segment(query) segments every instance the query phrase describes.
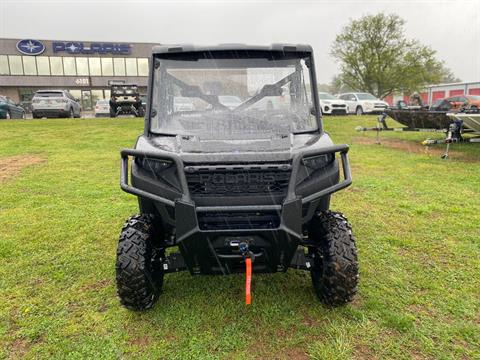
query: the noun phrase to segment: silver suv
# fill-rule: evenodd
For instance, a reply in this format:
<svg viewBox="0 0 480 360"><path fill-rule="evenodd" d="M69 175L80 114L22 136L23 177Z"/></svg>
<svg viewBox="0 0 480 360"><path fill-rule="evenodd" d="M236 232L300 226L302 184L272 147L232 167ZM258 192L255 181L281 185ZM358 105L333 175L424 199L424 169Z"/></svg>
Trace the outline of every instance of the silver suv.
<svg viewBox="0 0 480 360"><path fill-rule="evenodd" d="M39 90L34 95L32 101L32 110L33 118L52 117L67 117L72 118L81 116L81 107L77 99L75 99L67 90Z"/></svg>

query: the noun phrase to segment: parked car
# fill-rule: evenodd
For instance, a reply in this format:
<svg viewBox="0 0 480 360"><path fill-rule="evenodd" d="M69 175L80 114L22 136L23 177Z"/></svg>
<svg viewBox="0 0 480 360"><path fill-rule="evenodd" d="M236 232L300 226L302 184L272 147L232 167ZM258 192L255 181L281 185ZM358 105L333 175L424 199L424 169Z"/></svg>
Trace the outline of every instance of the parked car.
<svg viewBox="0 0 480 360"><path fill-rule="evenodd" d="M339 99L332 95L328 93L323 92L319 92L318 97L319 95L319 101L321 108L322 114L333 115L340 114L344 115L348 114L348 108L347 103L343 100Z"/></svg>
<svg viewBox="0 0 480 360"><path fill-rule="evenodd" d="M432 108L437 108L440 110L450 110L457 111L463 108L468 109L480 109L480 96L474 95L460 95L456 96L449 97L440 101L440 103L432 105Z"/></svg>
<svg viewBox="0 0 480 360"><path fill-rule="evenodd" d="M25 118L25 110L19 105L21 104L16 103L11 99L8 97L0 95L0 119L6 119Z"/></svg>
<svg viewBox="0 0 480 360"><path fill-rule="evenodd" d="M81 107L78 99L76 99L66 90L38 90L34 95L32 101L32 110L33 118L50 117L67 117L72 118L81 116Z"/></svg>
<svg viewBox="0 0 480 360"><path fill-rule="evenodd" d="M448 101L445 99L438 99L430 106L429 110L436 111L448 111L452 109L452 104Z"/></svg>
<svg viewBox="0 0 480 360"><path fill-rule="evenodd" d="M194 111L195 109L194 103L193 103L192 99L185 97L175 97L173 103L174 112Z"/></svg>
<svg viewBox="0 0 480 360"><path fill-rule="evenodd" d="M384 101L377 98L369 93L358 93L352 92L350 93L345 93L338 96L339 99L344 100L347 104L349 113L353 113L358 115L367 114L381 113L388 107L388 103Z"/></svg>
<svg viewBox="0 0 480 360"><path fill-rule="evenodd" d="M468 109L480 109L480 96L476 95L460 95L456 96L452 96L448 98L444 100L447 101L452 105L452 110L459 110L463 108Z"/></svg>
<svg viewBox="0 0 480 360"><path fill-rule="evenodd" d="M95 117L110 117L110 109L109 100L103 99L98 99L95 106Z"/></svg>

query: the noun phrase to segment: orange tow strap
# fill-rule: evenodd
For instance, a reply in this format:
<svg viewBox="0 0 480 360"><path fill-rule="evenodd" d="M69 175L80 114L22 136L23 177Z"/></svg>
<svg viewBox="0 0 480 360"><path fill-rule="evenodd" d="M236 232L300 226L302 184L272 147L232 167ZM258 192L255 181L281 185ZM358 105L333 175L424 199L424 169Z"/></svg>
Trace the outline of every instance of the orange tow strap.
<svg viewBox="0 0 480 360"><path fill-rule="evenodd" d="M252 262L251 258L247 258L245 259L246 269L246 305L250 305L251 303L251 287L252 267Z"/></svg>

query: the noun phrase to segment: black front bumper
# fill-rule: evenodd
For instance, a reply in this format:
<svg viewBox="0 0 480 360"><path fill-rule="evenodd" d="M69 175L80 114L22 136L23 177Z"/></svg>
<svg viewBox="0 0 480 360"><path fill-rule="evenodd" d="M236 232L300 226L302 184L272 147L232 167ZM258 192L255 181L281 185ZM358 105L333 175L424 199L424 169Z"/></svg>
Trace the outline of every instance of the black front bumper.
<svg viewBox="0 0 480 360"><path fill-rule="evenodd" d="M121 150L121 175L120 186L124 191L161 204L174 210L176 240L187 267L192 274L225 274L243 271L243 257L236 246L240 242L246 242L256 258L252 268L256 272L274 272L287 270L303 237L302 230L302 219L304 207L350 185L351 177L347 153L348 145L338 145L318 150L312 150L295 155L292 161L292 169L286 197L281 204L261 205L243 205L197 206L190 193L182 159L175 153L160 153L129 149ZM175 164L181 189L181 197L174 200L149 192L129 184L129 157L144 157L170 161ZM296 194L297 177L302 159L306 157L340 153L344 180L304 197ZM276 213L279 221L271 226L251 226L240 228L219 228L211 229L201 224L204 214L243 213L247 212L261 213L265 212Z"/></svg>
<svg viewBox="0 0 480 360"><path fill-rule="evenodd" d="M247 243L255 258L253 265L254 272L269 272L286 271L297 248L302 238L301 223L301 201L297 199L283 204L280 217L281 221L279 227L270 229L208 230L200 229L198 222L197 211L192 203L177 201L175 205L175 214L177 221L176 235L179 248L188 268L192 274L227 274L244 271L243 256L240 252L238 246L241 241Z"/></svg>
<svg viewBox="0 0 480 360"><path fill-rule="evenodd" d="M64 118L70 117L70 113L68 110L60 109L42 109L40 110L35 110L32 112L33 116L40 117L48 117L46 118L53 117L57 117L61 118L62 117L66 117Z"/></svg>

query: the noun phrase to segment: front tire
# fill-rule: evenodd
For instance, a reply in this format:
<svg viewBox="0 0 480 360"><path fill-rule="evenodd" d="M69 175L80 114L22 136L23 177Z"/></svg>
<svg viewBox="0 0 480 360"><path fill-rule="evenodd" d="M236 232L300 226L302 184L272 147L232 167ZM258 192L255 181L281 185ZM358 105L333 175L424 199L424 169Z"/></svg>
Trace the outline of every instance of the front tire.
<svg viewBox="0 0 480 360"><path fill-rule="evenodd" d="M363 108L360 106L359 105L356 109L356 115L359 116L363 115L364 113Z"/></svg>
<svg viewBox="0 0 480 360"><path fill-rule="evenodd" d="M160 266L159 258L164 256L164 250L158 247L160 239L160 232L155 225L153 216L143 214L130 217L123 226L119 241L117 252L116 269L116 274L117 292L121 304L128 309L138 311L149 309L155 304L161 291L163 283L163 272Z"/></svg>
<svg viewBox="0 0 480 360"><path fill-rule="evenodd" d="M339 213L329 211L325 211L314 217L309 225L309 239L318 246L308 249L315 260L311 272L311 276L314 289L317 296L323 303L332 306L339 306L351 301L356 293L359 278L358 271L359 269L355 241L352 231L351 226L343 215Z"/></svg>

